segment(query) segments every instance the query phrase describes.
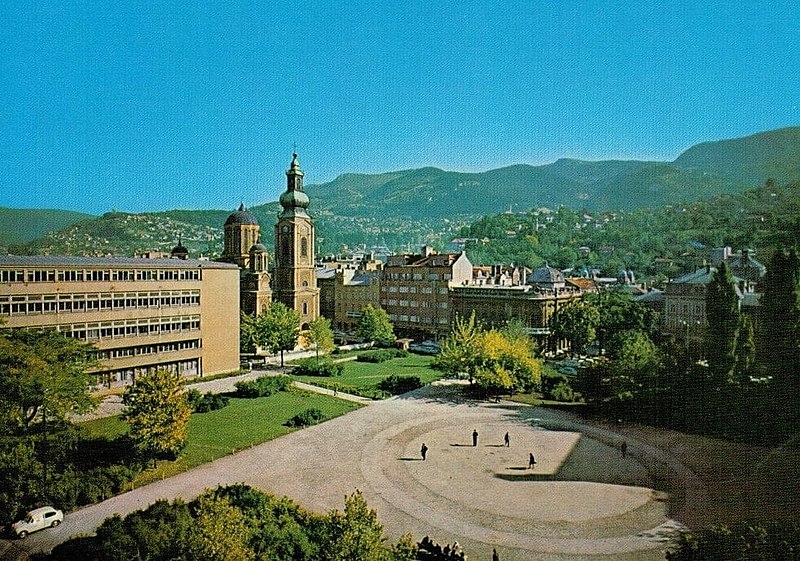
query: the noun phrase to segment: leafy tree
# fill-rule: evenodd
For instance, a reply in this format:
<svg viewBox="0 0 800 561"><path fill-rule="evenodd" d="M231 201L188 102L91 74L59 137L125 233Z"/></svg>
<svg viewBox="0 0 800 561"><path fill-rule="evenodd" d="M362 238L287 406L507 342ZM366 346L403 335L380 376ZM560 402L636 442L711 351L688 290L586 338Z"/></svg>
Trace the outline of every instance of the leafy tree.
<svg viewBox="0 0 800 561"><path fill-rule="evenodd" d="M732 276L726 262L723 261L713 276L707 287L706 302L707 331L705 341L705 353L712 377L719 383L725 383L733 380L737 359L736 353L738 333L740 322L739 299Z"/></svg>
<svg viewBox="0 0 800 561"><path fill-rule="evenodd" d="M355 331L356 336L366 341L373 341L380 346L389 346L394 343L396 338L393 331L393 326L385 310L379 307L377 308L369 304L364 309Z"/></svg>
<svg viewBox="0 0 800 561"><path fill-rule="evenodd" d="M344 512L334 511L330 513L329 518L331 541L327 550L326 560L334 561L384 561L387 557L387 551L383 545L385 539L382 525L378 521L376 511L369 508L360 491L356 490L351 496L345 498L345 507Z"/></svg>
<svg viewBox="0 0 800 561"><path fill-rule="evenodd" d="M596 306L598 313L598 319L596 331L599 347L614 357L618 356L619 350L615 345L614 335L623 332L631 330L638 330L650 335L654 333L656 325L656 320L654 312L642 304L632 300L630 294L614 291L604 291L587 295L584 299L584 304Z"/></svg>
<svg viewBox="0 0 800 561"><path fill-rule="evenodd" d="M468 319L457 315L453 321L450 334L440 345L440 351L432 361L432 366L453 376L457 376L462 373L467 373L472 384L479 363L476 345L483 330L480 324L475 318L474 310Z"/></svg>
<svg viewBox="0 0 800 561"><path fill-rule="evenodd" d="M178 377L167 370L162 368L138 375L134 385L127 387L123 395L123 402L126 408L121 416L130 426L129 433L141 451L151 456L176 456L186 443L191 407Z"/></svg>
<svg viewBox="0 0 800 561"><path fill-rule="evenodd" d="M244 354L253 354L257 352L258 342L257 325L257 321L255 316L244 313L242 313L240 317L240 352Z"/></svg>
<svg viewBox="0 0 800 561"><path fill-rule="evenodd" d="M596 339L596 331L600 321L600 314L596 305L580 300L573 300L555 312L551 318L549 324L552 340L567 340L572 350L579 353L583 352Z"/></svg>
<svg viewBox="0 0 800 561"><path fill-rule="evenodd" d="M308 327L307 337L309 341L314 347L316 354L317 362L319 362L320 351L324 354L329 352L336 348L334 342L334 336L330 320L321 316L309 322Z"/></svg>
<svg viewBox="0 0 800 561"><path fill-rule="evenodd" d="M280 302L273 302L266 308L262 314L256 317L255 340L258 346L266 349L272 353L280 352L282 368L284 365L284 352L293 349L297 344L299 333L301 317L297 311L289 308Z"/></svg>
<svg viewBox="0 0 800 561"><path fill-rule="evenodd" d="M193 503L194 521L186 540L185 554L187 561L246 561L255 559L255 554L248 542L251 535L250 522L245 515L224 497L216 496L211 492L201 496Z"/></svg>
<svg viewBox="0 0 800 561"><path fill-rule="evenodd" d="M70 414L87 412L96 406L96 401L89 393L91 378L86 370L96 364L93 347L54 331L3 330L0 334L0 416L1 426L7 429L14 428L28 429L34 421L65 420Z"/></svg>

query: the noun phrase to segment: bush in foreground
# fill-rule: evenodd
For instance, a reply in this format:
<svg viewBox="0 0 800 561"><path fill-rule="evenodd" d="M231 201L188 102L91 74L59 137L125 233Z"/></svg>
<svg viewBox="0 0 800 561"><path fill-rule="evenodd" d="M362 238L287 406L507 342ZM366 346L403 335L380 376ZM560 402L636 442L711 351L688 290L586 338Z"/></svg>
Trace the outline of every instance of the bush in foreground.
<svg viewBox="0 0 800 561"><path fill-rule="evenodd" d="M291 427L304 427L319 423L320 421L324 420L325 416L321 410L317 408L310 408L296 415L287 421L284 425Z"/></svg>
<svg viewBox="0 0 800 561"><path fill-rule="evenodd" d="M395 546L388 544L376 512L368 507L359 491L345 498L345 511L334 510L327 514L317 514L305 510L289 499L276 497L240 484L206 492L188 504L178 499L171 503L161 500L144 510L134 512L123 518L117 515L107 519L98 529L95 536L75 538L55 547L50 555L38 556L41 561L64 561L78 559L86 561L126 561L131 559L200 561L266 559L277 561L323 561L337 559L400 561L410 561L416 558L416 546L408 534Z"/></svg>

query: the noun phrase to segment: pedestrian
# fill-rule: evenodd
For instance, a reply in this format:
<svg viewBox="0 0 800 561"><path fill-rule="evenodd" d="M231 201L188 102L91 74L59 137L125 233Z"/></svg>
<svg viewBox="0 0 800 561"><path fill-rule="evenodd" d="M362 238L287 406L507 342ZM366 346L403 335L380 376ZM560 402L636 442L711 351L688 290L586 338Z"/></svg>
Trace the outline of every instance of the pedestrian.
<svg viewBox="0 0 800 561"><path fill-rule="evenodd" d="M623 440L620 447L621 453L623 458L627 457L626 456L627 450L627 442L624 440Z"/></svg>
<svg viewBox="0 0 800 561"><path fill-rule="evenodd" d="M494 549L493 547L492 561L500 561L499 555L498 554L495 547Z"/></svg>
<svg viewBox="0 0 800 561"><path fill-rule="evenodd" d="M477 446L478 438L479 435L476 429L475 429L472 434L473 447Z"/></svg>
<svg viewBox="0 0 800 561"><path fill-rule="evenodd" d="M504 438L504 445L507 447L511 446L510 445L510 436L508 432L506 432Z"/></svg>
<svg viewBox="0 0 800 561"><path fill-rule="evenodd" d="M531 469L536 465L536 461L533 453L530 453L529 456L529 463L528 468Z"/></svg>
<svg viewBox="0 0 800 561"><path fill-rule="evenodd" d="M428 448L425 443L422 443L422 445L420 451L422 459L424 462L426 460L426 456L428 449Z"/></svg>

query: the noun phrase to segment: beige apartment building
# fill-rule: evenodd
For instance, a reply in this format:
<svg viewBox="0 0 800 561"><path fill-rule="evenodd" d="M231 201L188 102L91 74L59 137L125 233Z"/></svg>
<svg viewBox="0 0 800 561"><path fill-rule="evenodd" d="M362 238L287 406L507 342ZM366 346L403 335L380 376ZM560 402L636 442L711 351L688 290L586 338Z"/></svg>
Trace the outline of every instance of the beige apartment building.
<svg viewBox="0 0 800 561"><path fill-rule="evenodd" d="M239 367L239 268L232 264L185 259L102 258L57 256L0 256L0 316L10 328L56 329L68 336L93 344L97 349L100 366L96 370L98 383L117 386L133 382L137 373L163 367L183 377L194 377L236 371Z"/></svg>
<svg viewBox="0 0 800 561"><path fill-rule="evenodd" d="M400 255L390 256L385 266L380 288L381 306L385 309L397 332L414 337L443 336L449 333L451 318L449 291L451 287L469 284L473 277L473 267L465 253L456 253L438 254L425 246L421 255Z"/></svg>

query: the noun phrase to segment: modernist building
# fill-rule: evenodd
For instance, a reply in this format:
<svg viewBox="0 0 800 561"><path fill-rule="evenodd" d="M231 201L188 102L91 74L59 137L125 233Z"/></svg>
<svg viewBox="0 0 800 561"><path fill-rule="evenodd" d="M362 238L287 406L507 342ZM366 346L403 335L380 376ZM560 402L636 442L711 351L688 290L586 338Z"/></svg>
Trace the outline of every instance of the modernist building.
<svg viewBox="0 0 800 561"><path fill-rule="evenodd" d="M315 266L315 237L314 226L307 210L309 203L308 195L303 190L303 174L295 152L287 174L287 190L280 196L279 201L283 209L275 227L275 262L273 272L273 299L300 313L303 329L311 321L319 317L320 296L316 281Z"/></svg>
<svg viewBox="0 0 800 561"><path fill-rule="evenodd" d="M191 377L235 371L239 366L239 270L235 265L187 259L102 258L38 256L0 256L0 316L9 328L55 329L68 336L94 344L101 365L96 370L98 382L113 386L132 382L138 373L164 367L180 376Z"/></svg>

